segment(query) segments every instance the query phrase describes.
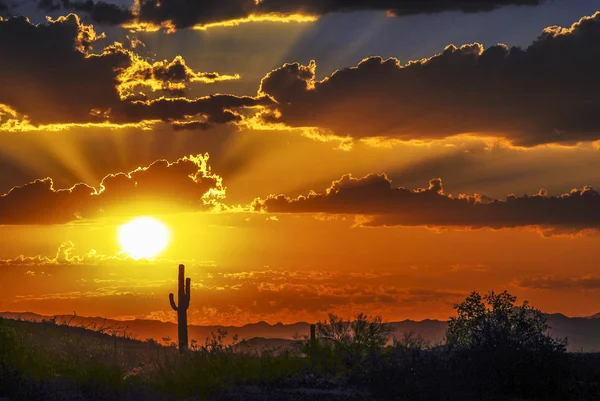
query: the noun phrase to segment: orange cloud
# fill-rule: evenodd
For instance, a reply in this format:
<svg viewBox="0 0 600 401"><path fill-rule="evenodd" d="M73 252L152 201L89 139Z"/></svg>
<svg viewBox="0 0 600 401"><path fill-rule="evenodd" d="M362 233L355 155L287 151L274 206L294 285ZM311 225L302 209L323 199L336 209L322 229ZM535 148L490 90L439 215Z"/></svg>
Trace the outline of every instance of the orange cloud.
<svg viewBox="0 0 600 401"><path fill-rule="evenodd" d="M93 249L85 253L76 253L75 248L75 244L71 241L64 241L58 248L54 256L46 256L42 255L30 256L21 255L15 258L0 260L0 266L21 266L40 267L76 265L86 266L112 265L125 264L143 265L148 264L169 264L173 265L184 262L164 259L154 259L150 260L144 259L134 259L122 251L114 255L104 255L99 253ZM35 270L29 270L24 273L33 276L37 274Z"/></svg>
<svg viewBox="0 0 600 401"><path fill-rule="evenodd" d="M568 277L546 276L539 276L531 277L519 280L516 281L516 285L523 288L546 290L565 290L569 289L596 290L600 289L600 278L590 275L579 277Z"/></svg>
<svg viewBox="0 0 600 401"><path fill-rule="evenodd" d="M261 320L294 322L304 318L313 321L333 311L349 316L358 311L368 310L374 313L383 313L389 317L400 317L409 310L421 308L431 316L431 307L449 309L452 303L464 297L469 291L433 289L407 283L406 272L289 270L243 271L228 271L221 266L185 261L188 273L192 279L192 290L202 302L190 305L190 321L196 324L222 322L230 324L244 324ZM23 257L0 264L0 273L3 284L26 280L27 285L6 287L0 307L14 310L49 311L53 314L71 312L75 309L78 314L86 316L116 316L125 315L137 318L157 318L170 321L175 318L168 306L167 295L176 285L176 263L172 261L133 261L120 255L103 256L93 253L77 254L70 243L62 244L56 257Z"/></svg>
<svg viewBox="0 0 600 401"><path fill-rule="evenodd" d="M94 250L82 255L73 255L74 246L73 242L68 241L62 243L59 247L55 256L51 257L41 255L29 256L21 255L13 259L0 260L0 265L11 266L40 266L49 265L82 264L96 264L109 260L113 261L119 257L115 256L111 257L103 255L100 255ZM35 271L28 271L24 274L34 276L36 275Z"/></svg>
<svg viewBox="0 0 600 401"><path fill-rule="evenodd" d="M196 155L182 158L172 163L165 160L159 160L146 167L141 167L131 172L111 174L104 177L98 189L81 182L68 189L55 189L51 178L39 179L25 185L13 188L7 193L0 197L0 224L60 224L82 219L95 218L123 213L127 214L176 212L182 210L209 210L217 200L225 197L225 189L222 185L221 177L212 173L207 163L208 155Z"/></svg>

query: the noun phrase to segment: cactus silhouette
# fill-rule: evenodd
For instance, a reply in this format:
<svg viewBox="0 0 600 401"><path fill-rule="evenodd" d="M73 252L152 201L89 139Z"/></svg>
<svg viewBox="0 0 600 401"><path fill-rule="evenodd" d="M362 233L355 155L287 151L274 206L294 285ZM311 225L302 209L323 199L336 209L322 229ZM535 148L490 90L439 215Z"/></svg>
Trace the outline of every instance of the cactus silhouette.
<svg viewBox="0 0 600 401"><path fill-rule="evenodd" d="M178 284L178 305L175 304L174 296L173 292L169 294L169 299L172 309L177 312L178 318L178 340L180 353L184 353L188 348L187 310L190 303L190 287L191 279L189 278L185 279L185 288L184 286L185 266L182 264L179 265Z"/></svg>
<svg viewBox="0 0 600 401"><path fill-rule="evenodd" d="M316 325L311 323L310 328L310 341L309 345L310 349L310 356L311 362L313 366L316 364L316 351L317 347L316 332Z"/></svg>

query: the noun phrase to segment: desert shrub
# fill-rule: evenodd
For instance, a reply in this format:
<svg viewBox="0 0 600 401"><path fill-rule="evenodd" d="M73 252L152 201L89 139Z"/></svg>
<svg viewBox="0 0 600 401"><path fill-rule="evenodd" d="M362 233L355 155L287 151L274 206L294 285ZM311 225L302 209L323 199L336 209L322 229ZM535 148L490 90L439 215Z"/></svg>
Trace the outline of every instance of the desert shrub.
<svg viewBox="0 0 600 401"><path fill-rule="evenodd" d="M380 352L389 341L394 329L382 320L381 316L369 316L360 312L353 320L342 318L334 314L329 314L328 319L317 324L317 333L318 345L315 356L318 368L325 371L336 372L340 375L360 373L364 359L370 355Z"/></svg>
<svg viewBox="0 0 600 401"><path fill-rule="evenodd" d="M332 344L337 350L372 350L379 349L385 346L389 340L393 332L393 328L384 322L381 316L371 317L365 314L361 313L356 316L354 320L345 320L334 314L329 314L327 321L317 323L317 336L325 342Z"/></svg>
<svg viewBox="0 0 600 401"><path fill-rule="evenodd" d="M259 353L243 352L237 351L237 340L230 344L225 345L224 341L227 333L222 330L206 340L204 345L193 345L188 353L182 356L176 355L161 362L154 371L149 379L156 390L164 394L168 394L180 399L191 397L203 397L214 396L228 389L242 385L280 386L308 367L309 361L305 358L286 352L263 351Z"/></svg>
<svg viewBox="0 0 600 401"><path fill-rule="evenodd" d="M110 362L112 354L109 350L99 345L96 340L79 335L69 336L60 327L43 324L34 324L26 322L10 322L0 320L0 396L7 396L15 400L59 400L61 392L77 394L87 400L114 400L124 387L123 375L120 367Z"/></svg>
<svg viewBox="0 0 600 401"><path fill-rule="evenodd" d="M548 328L545 316L526 302L519 306L515 304L516 298L505 291L498 295L492 291L483 297L475 291L463 302L454 306L458 315L450 318L447 334L447 345L456 368L465 374L473 383L472 387L480 394L495 394L516 395L524 397L542 397L548 399L559 397L563 390L564 377L567 373L566 368L566 340L553 339L547 332Z"/></svg>

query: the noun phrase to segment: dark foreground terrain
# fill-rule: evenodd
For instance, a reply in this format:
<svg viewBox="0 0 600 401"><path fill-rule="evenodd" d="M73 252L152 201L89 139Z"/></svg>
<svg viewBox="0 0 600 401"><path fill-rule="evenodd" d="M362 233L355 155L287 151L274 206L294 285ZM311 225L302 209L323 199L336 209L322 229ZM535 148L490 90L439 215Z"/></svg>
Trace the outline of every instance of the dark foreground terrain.
<svg viewBox="0 0 600 401"><path fill-rule="evenodd" d="M190 400L207 399L282 400L363 400L386 399L410 400L547 399L595 400L600 398L600 354L584 353L568 353L546 355L523 351L495 353L453 351L444 346L428 347L409 337L390 346L368 352L336 351L323 345L319 346L318 354L311 359L306 343L299 341L296 350L252 352L240 351L241 347L223 345L222 335L217 335L181 357L173 346L164 346L152 341L143 342L52 322L38 323L3 319L0 325L0 400L20 401L73 400Z"/></svg>
<svg viewBox="0 0 600 401"><path fill-rule="evenodd" d="M397 339L394 327L377 317L358 314L352 321L330 314L328 319L311 328L311 338L298 339L291 345L258 351L246 341L227 342L227 334L220 329L200 344L192 340L191 347L180 352L170 339L164 338L165 346L151 340L143 342L122 336L107 334L107 326L73 327L67 322L54 320L39 322L0 319L0 397L13 401L104 400L108 401L199 400L512 400L600 400L600 353L567 353L568 338L557 338L550 334L546 316L525 301L518 307L515 297L506 292L498 293L492 291L485 295L474 292L461 303L454 306L456 313L448 322L444 343L433 345L409 332Z"/></svg>

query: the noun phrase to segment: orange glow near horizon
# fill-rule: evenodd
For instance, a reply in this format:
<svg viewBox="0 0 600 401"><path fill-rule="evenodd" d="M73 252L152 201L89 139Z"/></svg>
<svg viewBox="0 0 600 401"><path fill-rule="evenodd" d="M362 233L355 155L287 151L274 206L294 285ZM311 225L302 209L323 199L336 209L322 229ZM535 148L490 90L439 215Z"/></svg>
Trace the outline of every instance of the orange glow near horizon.
<svg viewBox="0 0 600 401"><path fill-rule="evenodd" d="M21 31L0 28L0 79L0 268L0 310L115 318L176 320L167 296L176 289L178 264L184 264L191 283L190 324L239 326L260 321L272 323L316 322L333 313L346 317L362 312L392 321L449 318L453 306L472 291L505 290L544 311L585 317L600 312L600 273L596 259L600 229L600 133L594 131L594 119L592 81L570 73L570 63L593 58L588 44L600 44L590 27L546 28L543 39L516 33L518 13L451 14L456 23L430 15L390 18L382 12L333 12L328 4L309 2L295 14L251 14L251 10L295 10L289 3L272 1L255 8L247 1L231 20L225 1L198 6L187 16L163 7L161 15L134 12L125 24L110 26L62 16L53 26L11 20ZM536 81L526 46L532 46L541 71L558 78L548 83ZM536 14L535 26L563 23L546 11ZM478 43L493 44L509 41L486 54ZM497 17L511 23L487 27ZM600 13L592 26L600 32ZM174 18L159 24L144 21ZM496 81L506 71L515 75ZM527 85L537 90L521 93Z"/></svg>

